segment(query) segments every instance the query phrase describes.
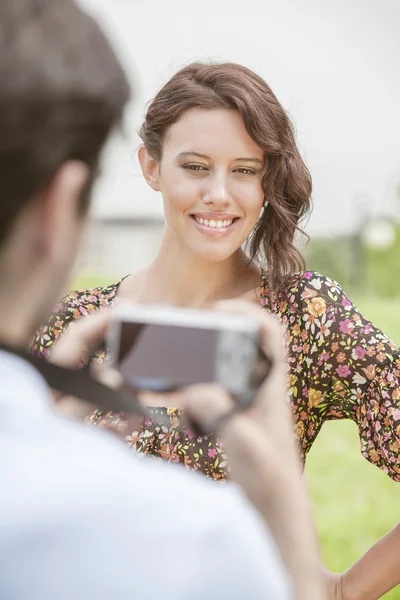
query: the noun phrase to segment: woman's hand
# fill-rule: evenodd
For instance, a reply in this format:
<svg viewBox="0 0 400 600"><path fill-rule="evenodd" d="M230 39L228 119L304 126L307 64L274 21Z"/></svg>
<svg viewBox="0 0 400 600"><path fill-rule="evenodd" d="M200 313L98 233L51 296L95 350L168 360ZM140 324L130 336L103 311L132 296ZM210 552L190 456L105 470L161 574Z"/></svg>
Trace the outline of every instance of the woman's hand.
<svg viewBox="0 0 400 600"><path fill-rule="evenodd" d="M341 590L342 596L337 596L342 600L376 600L382 597L390 590L400 584L400 523L378 541L357 561L341 576Z"/></svg>
<svg viewBox="0 0 400 600"><path fill-rule="evenodd" d="M337 573L333 573L327 569L324 568L325 585L327 593L327 600L345 600L343 593L343 578L341 574Z"/></svg>

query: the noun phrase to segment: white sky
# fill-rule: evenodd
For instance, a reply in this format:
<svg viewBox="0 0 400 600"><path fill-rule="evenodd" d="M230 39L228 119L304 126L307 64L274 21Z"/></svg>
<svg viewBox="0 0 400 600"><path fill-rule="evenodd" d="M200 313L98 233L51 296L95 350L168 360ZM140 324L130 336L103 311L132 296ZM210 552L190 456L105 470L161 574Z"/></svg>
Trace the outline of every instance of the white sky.
<svg viewBox="0 0 400 600"><path fill-rule="evenodd" d="M253 69L266 79L294 120L299 143L314 179L314 211L306 229L313 234L328 234L355 228L360 217L360 204L365 201L374 213L392 212L395 202L395 185L400 179L400 0L204 0L197 2L190 0L81 0L81 4L97 16L112 40L134 84L135 101L127 114L128 139L117 140L110 146L106 161L108 168L96 191L95 212L102 215L127 215L160 212L162 200L142 181L135 153L139 140L135 133L140 125L145 105L162 85L178 68L195 59L208 59L238 61Z"/></svg>

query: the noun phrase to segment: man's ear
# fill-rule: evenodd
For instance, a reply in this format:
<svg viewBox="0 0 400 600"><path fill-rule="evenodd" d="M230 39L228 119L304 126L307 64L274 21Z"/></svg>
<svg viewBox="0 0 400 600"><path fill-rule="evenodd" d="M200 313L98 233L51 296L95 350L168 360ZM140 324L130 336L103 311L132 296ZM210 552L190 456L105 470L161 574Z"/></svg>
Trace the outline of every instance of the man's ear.
<svg viewBox="0 0 400 600"><path fill-rule="evenodd" d="M39 206L38 214L39 220L35 238L37 242L36 246L40 253L52 261L64 262L76 254L85 218L86 208L81 206L82 201L89 202L84 197L86 187L89 181L90 174L88 166L80 161L68 161L61 166L51 181L40 193L37 199Z"/></svg>
<svg viewBox="0 0 400 600"><path fill-rule="evenodd" d="M159 183L160 173L159 165L158 161L153 158L148 152L144 145L139 147L138 156L144 178L151 188L156 191L160 191Z"/></svg>

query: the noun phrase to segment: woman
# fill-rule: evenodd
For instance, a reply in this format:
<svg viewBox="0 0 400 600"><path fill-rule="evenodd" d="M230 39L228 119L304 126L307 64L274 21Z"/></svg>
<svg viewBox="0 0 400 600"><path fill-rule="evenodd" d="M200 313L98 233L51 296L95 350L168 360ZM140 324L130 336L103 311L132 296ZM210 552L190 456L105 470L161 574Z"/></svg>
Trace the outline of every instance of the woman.
<svg viewBox="0 0 400 600"><path fill-rule="evenodd" d="M138 152L144 178L152 188L162 193L166 222L165 233L157 258L148 268L108 287L72 292L63 299L48 324L35 338L32 352L43 355L71 321L114 302L115 298L138 303L167 303L179 306L208 307L218 300L239 297L251 298L277 317L286 327L291 401L302 458L306 456L324 422L331 419L351 418L359 428L362 455L400 482L400 350L359 313L335 281L315 273L305 272L303 260L293 243L298 224L310 209L311 179L298 151L289 119L268 85L250 70L235 64L210 65L194 64L181 70L161 90L150 105L140 132L143 144ZM154 419L145 422L141 431L131 433L127 440L135 451L182 463L216 480L225 480L227 473L227 463L222 446L213 438L195 438L189 430L183 436L179 428L180 411L173 406L153 408ZM166 411L170 417L170 428L163 427L156 417ZM89 422L99 424L115 417L96 413ZM157 404L157 398L149 398L149 403Z"/></svg>
<svg viewBox="0 0 400 600"><path fill-rule="evenodd" d="M182 306L205 307L220 299L244 296L252 298L278 317L287 328L291 395L297 435L303 456L308 452L325 420L350 417L358 424L363 455L390 475L395 481L400 481L400 411L398 382L400 367L399 351L385 336L364 319L336 283L327 277L304 271L302 259L292 242L300 220L310 208L311 179L297 149L289 119L266 83L251 71L239 65L194 65L182 69L163 87L150 106L140 132L143 142L139 155L144 177L152 188L162 193L166 220L165 234L157 257L150 267L108 287L73 292L64 298L50 322L36 337L33 349L35 353L45 353L70 321L112 303L115 298L142 303L168 303ZM171 430L162 433L157 426L157 414L164 409L155 408L155 420L131 436L130 443L137 451L156 455L204 471L207 476L220 480L226 477L226 467L222 449L215 440L194 440L191 435L177 439L178 411L170 409ZM247 240L251 261L241 248ZM97 422L102 418L96 414L91 422Z"/></svg>

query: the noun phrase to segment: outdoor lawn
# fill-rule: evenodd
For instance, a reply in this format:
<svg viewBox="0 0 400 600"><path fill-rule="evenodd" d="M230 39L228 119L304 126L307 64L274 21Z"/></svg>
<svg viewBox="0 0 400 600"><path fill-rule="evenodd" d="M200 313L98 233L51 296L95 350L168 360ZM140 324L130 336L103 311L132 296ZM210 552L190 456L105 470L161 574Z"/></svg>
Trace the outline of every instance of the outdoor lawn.
<svg viewBox="0 0 400 600"><path fill-rule="evenodd" d="M378 539L400 520L400 484L393 483L384 473L360 456L357 428L353 422L328 422L323 428L308 458L306 472L313 500L323 559L327 567L335 571L343 571ZM368 319L378 326L400 345L400 301L378 299L374 300L361 299L355 303ZM75 281L77 289L110 283L93 277ZM383 597L388 600L400 600L400 587Z"/></svg>

